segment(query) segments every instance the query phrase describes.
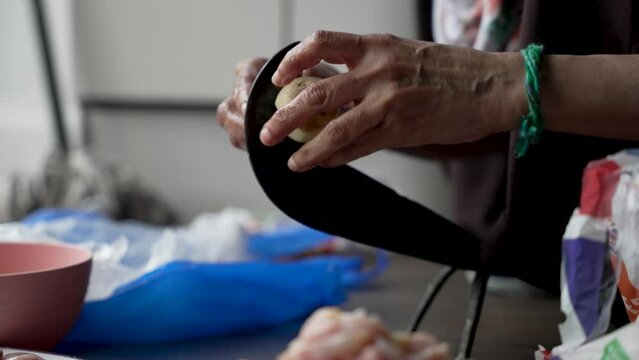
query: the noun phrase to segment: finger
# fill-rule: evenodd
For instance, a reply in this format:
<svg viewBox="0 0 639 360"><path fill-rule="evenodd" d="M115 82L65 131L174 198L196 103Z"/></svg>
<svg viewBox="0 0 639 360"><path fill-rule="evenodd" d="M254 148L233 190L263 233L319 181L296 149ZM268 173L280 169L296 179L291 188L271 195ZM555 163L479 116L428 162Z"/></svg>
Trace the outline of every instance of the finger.
<svg viewBox="0 0 639 360"><path fill-rule="evenodd" d="M320 166L330 168L347 164L355 160L368 155L386 147L384 133L378 128L373 128L363 135L356 141L338 151L329 158L320 164Z"/></svg>
<svg viewBox="0 0 639 360"><path fill-rule="evenodd" d="M233 101L231 96L229 96L219 104L216 110L216 119L218 123L220 126L224 126L225 122L228 121L226 117L230 110L229 107L231 102Z"/></svg>
<svg viewBox="0 0 639 360"><path fill-rule="evenodd" d="M235 68L235 89L243 89L248 92L257 75L266 62L267 60L263 58L252 58L241 61L237 64Z"/></svg>
<svg viewBox="0 0 639 360"><path fill-rule="evenodd" d="M238 63L235 68L235 84L232 96L236 109L240 110L244 109L248 100L249 93L253 83L257 75L267 60L263 58L249 58L251 59L246 59Z"/></svg>
<svg viewBox="0 0 639 360"><path fill-rule="evenodd" d="M230 114L225 115L225 120L224 128L228 135L230 143L235 147L243 150L246 149L246 145L244 129L244 125L237 115L232 113L228 113Z"/></svg>
<svg viewBox="0 0 639 360"><path fill-rule="evenodd" d="M244 113L238 108L238 104L233 96L226 98L217 108L218 123L224 127L226 127L228 123L244 123Z"/></svg>
<svg viewBox="0 0 639 360"><path fill-rule="evenodd" d="M233 110L239 113L243 116L245 112L248 100L249 93L250 91L250 87L242 86L236 86L233 91L231 98L231 102L230 106L231 106Z"/></svg>
<svg viewBox="0 0 639 360"><path fill-rule="evenodd" d="M342 149L357 141L360 136L376 126L383 120L382 111L371 101L365 101L360 104L331 122L312 140L306 144L290 157L288 163L289 168L293 171L300 172L308 170L320 165Z"/></svg>
<svg viewBox="0 0 639 360"><path fill-rule="evenodd" d="M357 76L354 72L340 74L317 82L310 85L305 89L294 99L289 104L275 112L271 118L264 126L259 137L263 143L268 146L276 144L280 142L295 129L303 126L312 116L324 112L333 111L343 105L363 96L365 87L362 80L359 80Z"/></svg>
<svg viewBox="0 0 639 360"><path fill-rule="evenodd" d="M235 73L236 77L253 77L253 79L268 60L264 58L249 58L241 61L236 64L235 69Z"/></svg>
<svg viewBox="0 0 639 360"><path fill-rule="evenodd" d="M245 142L244 123L243 115L234 110L232 105L233 103L228 97L227 100L223 101L218 107L216 115L217 121L225 130L229 134L230 142L236 147L242 149L246 148Z"/></svg>
<svg viewBox="0 0 639 360"><path fill-rule="evenodd" d="M335 68L325 63L321 63L313 67L305 70L302 73L303 76L311 76L321 78L327 78L339 74L339 71Z"/></svg>
<svg viewBox="0 0 639 360"><path fill-rule="evenodd" d="M244 149L246 148L245 141L245 137L244 126L243 122L239 121L236 119L230 119L227 123L225 128L229 136L232 145L237 148ZM234 115L230 115L229 118L236 116Z"/></svg>
<svg viewBox="0 0 639 360"><path fill-rule="evenodd" d="M231 143L234 147L242 150L246 150L246 144L244 136L240 137L230 135L229 138Z"/></svg>
<svg viewBox="0 0 639 360"><path fill-rule="evenodd" d="M322 60L335 64L346 64L350 67L359 61L363 54L359 35L339 32L322 31L318 31L304 40L286 54L272 78L273 84L277 86L282 87L293 79L301 74L303 70L310 68L318 64Z"/></svg>

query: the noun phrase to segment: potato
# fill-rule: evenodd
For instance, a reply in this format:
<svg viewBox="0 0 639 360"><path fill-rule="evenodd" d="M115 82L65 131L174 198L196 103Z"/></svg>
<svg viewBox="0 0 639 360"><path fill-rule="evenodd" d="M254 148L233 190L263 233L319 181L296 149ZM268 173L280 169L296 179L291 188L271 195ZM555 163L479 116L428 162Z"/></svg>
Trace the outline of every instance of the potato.
<svg viewBox="0 0 639 360"><path fill-rule="evenodd" d="M295 130L289 134L289 138L297 142L306 143L316 136L328 123L339 116L341 112L338 108L335 110L326 112L322 112L309 119L305 125ZM282 88L275 100L275 105L278 110L289 103L307 87L311 84L321 80L320 78L308 76L302 76L295 79L290 83Z"/></svg>

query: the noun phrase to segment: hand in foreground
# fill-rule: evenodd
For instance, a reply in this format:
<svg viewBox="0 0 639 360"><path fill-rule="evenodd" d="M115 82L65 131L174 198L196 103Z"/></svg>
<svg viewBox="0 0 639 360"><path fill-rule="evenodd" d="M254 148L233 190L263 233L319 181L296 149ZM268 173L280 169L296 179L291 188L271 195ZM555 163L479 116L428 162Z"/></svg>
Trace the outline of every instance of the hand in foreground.
<svg viewBox="0 0 639 360"><path fill-rule="evenodd" d="M440 45L426 42L403 39L388 35L364 35L319 31L303 41L286 55L272 79L275 86L284 86L304 71L323 60L329 63L346 65L350 71L320 81L310 86L289 104L276 112L264 127L260 138L265 145L277 144L296 128L300 127L312 116L321 112L330 111L352 102L355 106L330 123L314 138L291 157L289 167L295 171L304 171L317 166L331 167L341 165L381 149L409 147L434 144L454 144L475 141L494 133L510 130L514 122L525 112L526 106L523 88L524 73L521 59L518 53L486 53L467 48Z"/></svg>

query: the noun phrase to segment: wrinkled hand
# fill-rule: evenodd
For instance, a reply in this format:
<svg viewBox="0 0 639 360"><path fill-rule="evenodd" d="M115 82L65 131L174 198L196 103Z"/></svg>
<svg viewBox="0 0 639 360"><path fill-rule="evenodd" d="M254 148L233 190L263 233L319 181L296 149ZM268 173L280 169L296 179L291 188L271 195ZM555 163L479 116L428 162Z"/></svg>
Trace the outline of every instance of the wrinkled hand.
<svg viewBox="0 0 639 360"><path fill-rule="evenodd" d="M216 115L217 121L228 133L232 145L240 149L246 149L244 126L244 117L249 94L252 85L257 75L267 60L263 58L249 58L239 62L235 67L235 84L231 94L218 106ZM320 64L304 71L304 75L314 76L324 78L331 76L337 73L335 69L325 64Z"/></svg>
<svg viewBox="0 0 639 360"><path fill-rule="evenodd" d="M250 89L258 73L267 60L263 58L250 58L239 62L235 67L235 84L232 93L218 106L216 114L218 123L228 132L231 144L237 148L244 149L246 148L244 129L244 115Z"/></svg>
<svg viewBox="0 0 639 360"><path fill-rule="evenodd" d="M314 139L307 143L288 160L292 171L304 171L317 166L331 167L341 165L381 149L408 147L435 144L451 144L471 142L495 133L509 130L526 109L523 91L523 66L518 53L486 53L467 48L440 45L426 42L403 39L388 35L364 35L319 31L303 41L286 55L272 79L275 86L284 86L306 69L323 60L329 63L346 65L350 71L320 81L307 88L287 106L277 111L265 125L260 137L265 146L279 143L293 130L303 125L311 116L353 102L355 106L327 125Z"/></svg>

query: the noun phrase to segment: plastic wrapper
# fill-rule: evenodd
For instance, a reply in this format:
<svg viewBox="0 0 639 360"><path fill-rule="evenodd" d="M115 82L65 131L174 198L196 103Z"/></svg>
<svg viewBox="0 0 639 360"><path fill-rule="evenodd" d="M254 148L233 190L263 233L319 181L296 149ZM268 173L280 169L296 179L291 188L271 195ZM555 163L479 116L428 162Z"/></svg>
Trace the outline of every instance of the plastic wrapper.
<svg viewBox="0 0 639 360"><path fill-rule="evenodd" d="M639 358L639 325L635 321L611 333L578 347L573 349L567 348L560 350L554 350L551 352L541 347L535 354L535 360L631 360Z"/></svg>
<svg viewBox="0 0 639 360"><path fill-rule="evenodd" d="M622 296L630 321L635 321L639 312L639 236L639 151L629 150L589 163L584 172L580 205L571 218L564 235L561 279L562 285L561 306L567 320L559 326L562 342L560 346L553 349L552 355L566 353L598 338L608 331L612 305L617 288ZM639 358L639 354L635 353L629 358Z"/></svg>
<svg viewBox="0 0 639 360"><path fill-rule="evenodd" d="M188 225L180 227L158 227L130 221L116 222L95 213L56 209L47 209L36 212L19 223L0 224L0 237L3 241L64 242L87 248L94 254L92 269L85 305L76 326L67 337L66 341L102 344L147 343L256 330L302 317L322 306L338 304L345 300L348 288L364 283L380 273L387 265L386 254L378 253L378 263L366 268L362 257L331 252L339 239L289 221L264 223L243 209L227 209L221 212L201 215Z"/></svg>

